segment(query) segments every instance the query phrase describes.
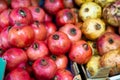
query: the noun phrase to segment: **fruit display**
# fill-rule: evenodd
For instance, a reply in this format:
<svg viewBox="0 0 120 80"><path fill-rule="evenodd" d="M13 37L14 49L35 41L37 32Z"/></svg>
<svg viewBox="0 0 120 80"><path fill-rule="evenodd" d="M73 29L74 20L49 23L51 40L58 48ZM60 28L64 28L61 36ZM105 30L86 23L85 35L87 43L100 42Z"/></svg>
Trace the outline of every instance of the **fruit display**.
<svg viewBox="0 0 120 80"><path fill-rule="evenodd" d="M108 77L114 76L120 73L120 34L120 0L0 0L0 58L2 58L7 62L6 66L4 78L3 80L74 80L77 73L81 74L76 69L76 75L72 70L71 63L75 63L79 66L83 65L87 74L88 72L91 76L95 76L101 69L108 67L110 68L108 75ZM80 77L84 80L87 80L82 76Z"/></svg>

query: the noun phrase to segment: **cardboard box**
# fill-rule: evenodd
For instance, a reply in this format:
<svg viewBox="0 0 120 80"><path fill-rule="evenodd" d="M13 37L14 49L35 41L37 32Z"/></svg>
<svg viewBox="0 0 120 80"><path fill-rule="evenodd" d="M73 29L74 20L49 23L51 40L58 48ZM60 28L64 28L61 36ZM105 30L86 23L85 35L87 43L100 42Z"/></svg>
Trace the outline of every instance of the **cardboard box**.
<svg viewBox="0 0 120 80"><path fill-rule="evenodd" d="M79 68L81 68L81 70L84 76L82 79L83 80L120 80L120 74L110 77L109 78L110 67L103 68L99 69L99 71L93 76L91 76L89 72L85 69L84 65L79 65Z"/></svg>

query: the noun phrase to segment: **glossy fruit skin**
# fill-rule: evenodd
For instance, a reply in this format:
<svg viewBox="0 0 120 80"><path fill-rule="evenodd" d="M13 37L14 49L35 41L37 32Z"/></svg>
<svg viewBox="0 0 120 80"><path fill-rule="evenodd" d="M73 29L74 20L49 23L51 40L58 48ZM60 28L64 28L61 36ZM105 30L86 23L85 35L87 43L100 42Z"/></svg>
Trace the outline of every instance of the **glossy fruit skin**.
<svg viewBox="0 0 120 80"><path fill-rule="evenodd" d="M94 2L87 1L89 2L86 2L82 4L80 9L79 10L79 18L83 19L81 20L84 21L90 18L101 18L102 14L102 10L101 6Z"/></svg>
<svg viewBox="0 0 120 80"><path fill-rule="evenodd" d="M56 65L57 65L57 69L66 69L68 65L68 59L66 55L62 55L58 56L54 55L50 55L50 58L55 61Z"/></svg>
<svg viewBox="0 0 120 80"><path fill-rule="evenodd" d="M82 32L86 38L90 40L94 40L98 39L101 35L105 33L106 24L105 23L102 19L97 18L93 19L95 18L90 18L92 19L88 19L84 21L82 26L81 29Z"/></svg>
<svg viewBox="0 0 120 80"><path fill-rule="evenodd" d="M51 58L47 57L42 57L38 59L33 63L32 67L35 75L35 76L37 80L51 80L54 76L57 69L57 67L55 63Z"/></svg>
<svg viewBox="0 0 120 80"><path fill-rule="evenodd" d="M7 61L6 70L11 71L16 68L21 64L27 62L28 59L25 51L19 48L11 48L7 50L6 50L2 56L2 58L6 60Z"/></svg>
<svg viewBox="0 0 120 80"><path fill-rule="evenodd" d="M0 36L1 44L3 48L2 49L6 50L10 48L11 48L11 46L9 42L8 37L9 30L11 26L9 26L4 28L3 28L0 34Z"/></svg>
<svg viewBox="0 0 120 80"><path fill-rule="evenodd" d="M107 52L111 50L116 49L120 47L120 42L119 44L120 38L120 36L115 33L111 32L107 32L105 33L100 37L98 38L97 43L97 48L100 55L103 55Z"/></svg>
<svg viewBox="0 0 120 80"><path fill-rule="evenodd" d="M92 49L91 48L86 41L82 40L78 40L80 41L77 41L73 43L69 53L69 56L70 60L77 62L79 64L85 64L89 61L92 56Z"/></svg>
<svg viewBox="0 0 120 80"><path fill-rule="evenodd" d="M68 9L63 9L59 11L56 15L56 24L60 27L68 23L75 24L76 22L76 18L75 14L72 10Z"/></svg>
<svg viewBox="0 0 120 80"><path fill-rule="evenodd" d="M46 39L47 35L47 30L44 24L45 23L40 23L35 21L35 22L32 23L31 26L35 34L35 40L44 41ZM42 35L41 36L41 34L42 34Z"/></svg>
<svg viewBox="0 0 120 80"><path fill-rule="evenodd" d="M28 47L26 51L29 59L32 61L34 61L40 58L41 57L47 56L49 53L49 51L47 46L43 41L39 41L37 40L33 42L30 47Z"/></svg>
<svg viewBox="0 0 120 80"><path fill-rule="evenodd" d="M9 8L8 7L8 6L6 1L4 0L0 0L0 13Z"/></svg>
<svg viewBox="0 0 120 80"><path fill-rule="evenodd" d="M9 19L9 15L11 11L11 9L7 9L3 11L0 15L0 26L3 28L9 26L10 22Z"/></svg>
<svg viewBox="0 0 120 80"><path fill-rule="evenodd" d="M33 21L44 22L45 17L45 13L44 9L39 7L34 6L30 6L32 7L29 7L29 11L30 10L33 17Z"/></svg>
<svg viewBox="0 0 120 80"><path fill-rule="evenodd" d="M45 22L45 27L47 31L47 37L51 35L52 34L57 31L57 29L56 25L52 22Z"/></svg>
<svg viewBox="0 0 120 80"><path fill-rule="evenodd" d="M29 46L33 43L35 34L34 33L34 32L31 26L28 25L24 26L20 26L16 25L12 27L11 27L8 34L8 39L10 44L15 47L24 48Z"/></svg>
<svg viewBox="0 0 120 80"><path fill-rule="evenodd" d="M74 3L73 0L63 0L63 1L65 8L73 8L74 7Z"/></svg>
<svg viewBox="0 0 120 80"><path fill-rule="evenodd" d="M29 73L25 70L21 68L17 68L7 74L5 78L5 80L31 80L30 77Z"/></svg>
<svg viewBox="0 0 120 80"><path fill-rule="evenodd" d="M52 16L50 14L46 13L45 16L44 22L52 22Z"/></svg>
<svg viewBox="0 0 120 80"><path fill-rule="evenodd" d="M67 35L72 42L79 41L81 39L82 33L80 29L74 25L72 24L65 24L64 26L60 27L59 31L64 32L66 35L67 33Z"/></svg>
<svg viewBox="0 0 120 80"><path fill-rule="evenodd" d="M73 74L69 71L66 69L61 69L57 70L55 75L54 80L73 80Z"/></svg>
<svg viewBox="0 0 120 80"><path fill-rule="evenodd" d="M19 24L23 25L27 25L31 23L33 20L32 14L31 13L29 9L25 7L17 7L19 8L12 9L12 10L9 16L11 26L12 25Z"/></svg>
<svg viewBox="0 0 120 80"><path fill-rule="evenodd" d="M61 55L65 54L69 51L71 44L71 42L67 35L65 33L58 31L56 31L56 32L49 36L47 40L48 47L51 53L55 55Z"/></svg>
<svg viewBox="0 0 120 80"><path fill-rule="evenodd" d="M25 7L29 7L31 4L31 0L11 0L11 6L12 8Z"/></svg>
<svg viewBox="0 0 120 80"><path fill-rule="evenodd" d="M39 5L38 1L40 0L30 0L31 2L31 6L39 6Z"/></svg>
<svg viewBox="0 0 120 80"><path fill-rule="evenodd" d="M63 0L45 0L44 5L44 7L47 12L52 15L56 15L56 13L60 10L64 8Z"/></svg>

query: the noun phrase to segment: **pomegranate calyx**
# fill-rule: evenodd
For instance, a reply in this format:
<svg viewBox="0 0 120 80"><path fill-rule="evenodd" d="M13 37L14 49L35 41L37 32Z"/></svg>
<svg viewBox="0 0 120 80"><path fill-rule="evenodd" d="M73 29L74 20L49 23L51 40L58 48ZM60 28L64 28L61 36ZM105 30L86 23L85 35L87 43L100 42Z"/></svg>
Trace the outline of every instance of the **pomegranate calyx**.
<svg viewBox="0 0 120 80"><path fill-rule="evenodd" d="M85 43L82 45L85 50L88 50L88 45L89 44Z"/></svg>
<svg viewBox="0 0 120 80"><path fill-rule="evenodd" d="M19 12L19 13L22 17L26 17L26 14L24 10L20 9Z"/></svg>
<svg viewBox="0 0 120 80"><path fill-rule="evenodd" d="M76 35L76 29L75 28L71 28L70 31L71 35Z"/></svg>
<svg viewBox="0 0 120 80"><path fill-rule="evenodd" d="M58 34L54 34L53 37L54 40L58 40L59 39L59 35Z"/></svg>
<svg viewBox="0 0 120 80"><path fill-rule="evenodd" d="M114 40L111 38L110 37L108 41L110 44L114 43Z"/></svg>
<svg viewBox="0 0 120 80"><path fill-rule="evenodd" d="M48 65L48 62L44 59L43 58L40 62L40 65L44 66Z"/></svg>

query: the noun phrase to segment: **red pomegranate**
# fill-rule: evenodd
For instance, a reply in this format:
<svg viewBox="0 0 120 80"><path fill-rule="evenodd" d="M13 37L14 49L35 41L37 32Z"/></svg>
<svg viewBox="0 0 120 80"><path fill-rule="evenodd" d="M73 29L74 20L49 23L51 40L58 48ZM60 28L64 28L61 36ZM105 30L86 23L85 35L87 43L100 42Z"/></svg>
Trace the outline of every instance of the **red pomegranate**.
<svg viewBox="0 0 120 80"><path fill-rule="evenodd" d="M7 9L3 11L0 15L0 26L3 28L9 26L10 22L9 19L9 15L11 11L11 9Z"/></svg>
<svg viewBox="0 0 120 80"><path fill-rule="evenodd" d="M73 74L69 71L66 69L59 69L58 71L57 69L55 76L54 75L54 80L73 80Z"/></svg>
<svg viewBox="0 0 120 80"><path fill-rule="evenodd" d="M73 43L69 53L69 57L71 61L74 61L78 63L79 64L85 64L89 61L92 56L92 50L90 46L91 45L87 45L89 44L84 40L81 40L77 41Z"/></svg>
<svg viewBox="0 0 120 80"><path fill-rule="evenodd" d="M111 50L112 50L116 49L120 47L120 42L119 44L120 39L120 36L115 33L111 32L107 32L105 33L101 36L98 38L97 43L97 48L100 55L103 55L107 52Z"/></svg>
<svg viewBox="0 0 120 80"><path fill-rule="evenodd" d="M31 26L34 31L35 35L35 40L45 41L44 40L46 39L47 35L47 29L46 29L44 24L42 23L38 23L40 22L36 21L32 23Z"/></svg>
<svg viewBox="0 0 120 80"><path fill-rule="evenodd" d="M56 65L57 65L57 69L66 69L68 64L68 59L66 55L62 55L58 56L54 55L50 55L50 58L55 61Z"/></svg>
<svg viewBox="0 0 120 80"><path fill-rule="evenodd" d="M39 40L35 41L30 45L32 46L28 47L26 51L29 59L33 61L36 60L41 57L47 56L49 53L49 51L46 44L42 41L37 41Z"/></svg>
<svg viewBox="0 0 120 80"><path fill-rule="evenodd" d="M40 8L41 7L32 6L28 8L30 9L28 10L30 10L33 17L33 20L36 21L40 22L44 22L45 17L45 13L44 9Z"/></svg>
<svg viewBox="0 0 120 80"><path fill-rule="evenodd" d="M57 55L62 55L68 52L70 48L71 44L71 42L67 35L65 33L58 31L56 31L56 32L49 36L47 40L48 47L51 53Z"/></svg>
<svg viewBox="0 0 120 80"><path fill-rule="evenodd" d="M81 39L82 35L82 33L80 29L76 26L72 24L65 24L64 26L60 27L59 31L64 32L66 35L67 33L67 35L72 42L79 41Z"/></svg>
<svg viewBox="0 0 120 80"><path fill-rule="evenodd" d="M24 7L17 7L19 8L12 9L12 10L9 16L11 26L12 25L18 24L25 25L30 24L33 20L31 12L28 8Z"/></svg>
<svg viewBox="0 0 120 80"><path fill-rule="evenodd" d="M24 48L29 46L33 43L35 34L33 28L32 27L28 25L23 26L17 25L15 25L9 29L8 38L10 44L15 47Z"/></svg>
<svg viewBox="0 0 120 80"><path fill-rule="evenodd" d="M29 7L31 4L31 0L11 0L11 6L12 8L25 7Z"/></svg>
<svg viewBox="0 0 120 80"><path fill-rule="evenodd" d="M45 0L44 7L47 12L52 15L56 15L56 13L60 10L64 8L63 0Z"/></svg>
<svg viewBox="0 0 120 80"><path fill-rule="evenodd" d="M21 68L17 68L15 69L7 74L7 75L4 80L31 80L30 77L29 73L25 70Z"/></svg>
<svg viewBox="0 0 120 80"><path fill-rule="evenodd" d="M68 23L75 24L76 22L76 16L74 12L70 9L65 9L67 8L63 9L58 12L57 11L56 18L56 23L59 27L63 26Z"/></svg>
<svg viewBox="0 0 120 80"><path fill-rule="evenodd" d="M34 75L35 73L36 80L51 80L54 76L57 69L57 67L54 61L49 57L42 57L38 59L34 62L32 68L33 66Z"/></svg>
<svg viewBox="0 0 120 80"><path fill-rule="evenodd" d="M7 62L6 69L9 71L11 71L21 65L21 64L26 63L28 59L25 51L19 48L11 48L7 50L6 50L2 56L2 58L6 60Z"/></svg>
<svg viewBox="0 0 120 80"><path fill-rule="evenodd" d="M0 13L9 8L8 7L8 6L6 1L4 0L0 0Z"/></svg>
<svg viewBox="0 0 120 80"><path fill-rule="evenodd" d="M51 35L52 34L57 31L57 29L56 25L52 22L45 22L45 26L47 30L47 37Z"/></svg>

